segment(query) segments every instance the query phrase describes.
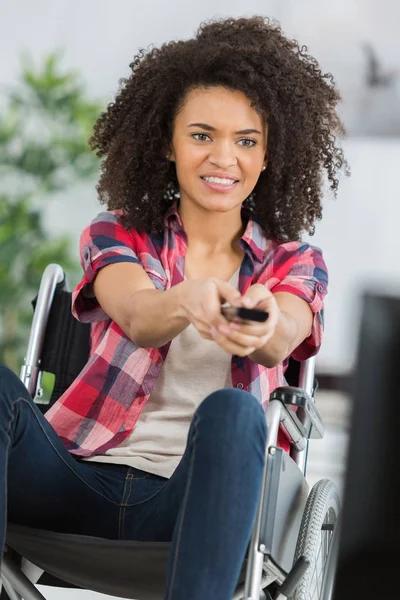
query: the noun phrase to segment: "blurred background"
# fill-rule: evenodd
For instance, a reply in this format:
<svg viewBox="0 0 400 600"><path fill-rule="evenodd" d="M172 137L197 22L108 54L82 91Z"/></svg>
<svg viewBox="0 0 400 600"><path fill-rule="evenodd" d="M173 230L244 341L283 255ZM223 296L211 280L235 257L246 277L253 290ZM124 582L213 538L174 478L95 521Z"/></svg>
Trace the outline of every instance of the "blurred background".
<svg viewBox="0 0 400 600"><path fill-rule="evenodd" d="M347 429L350 403L345 391L346 381L354 366L362 291L398 290L400 278L397 255L400 206L397 169L400 162L400 4L394 0L338 0L329 3L314 0L205 0L200 3L183 0L112 0L85 0L81 2L62 0L0 0L0 216L0 360L19 372L31 316L30 301L35 294L42 270L48 262L60 262L68 272L71 286L79 279L78 239L82 229L100 209L96 199L97 159L88 153L87 139L97 115L115 95L119 78L129 75L128 65L140 48L174 39L190 37L200 22L213 17L263 15L279 19L286 34L301 41L320 62L322 69L333 73L343 96L341 111L349 135L343 145L352 170L351 178L343 178L337 199L326 195L324 220L318 225L312 243L322 247L330 272L330 288L326 305L326 338L317 363L321 386L317 399L327 425L325 441L312 443L309 475L311 480L331 476L341 487L347 441Z"/></svg>

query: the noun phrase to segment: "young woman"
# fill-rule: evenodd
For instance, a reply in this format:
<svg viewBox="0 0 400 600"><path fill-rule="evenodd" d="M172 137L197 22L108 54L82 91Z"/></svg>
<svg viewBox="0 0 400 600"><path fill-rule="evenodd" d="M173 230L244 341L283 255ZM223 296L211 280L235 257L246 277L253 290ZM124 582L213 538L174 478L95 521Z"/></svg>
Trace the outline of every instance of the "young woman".
<svg viewBox="0 0 400 600"><path fill-rule="evenodd" d="M122 539L172 541L166 600L231 599L244 558L256 512L264 460L266 429L264 412L271 390L282 384L289 355L302 361L318 351L322 339L323 302L327 289L327 271L320 250L301 241L301 232L310 231L321 216L321 183L324 169L334 191L344 159L334 137L343 130L335 110L339 97L331 79L297 43L286 39L278 26L260 17L217 21L202 25L194 38L139 53L131 65L132 72L95 126L91 146L103 160L98 194L109 210L98 215L81 236L81 259L84 275L73 295L73 313L79 320L92 323L91 359L71 387L43 418L16 376L5 368L0 369L0 490L11 521L48 529ZM263 324L228 321L220 311L223 304L267 310L269 317ZM0 525L3 544L6 518L2 510ZM279 443L287 449L287 441L282 434Z"/></svg>

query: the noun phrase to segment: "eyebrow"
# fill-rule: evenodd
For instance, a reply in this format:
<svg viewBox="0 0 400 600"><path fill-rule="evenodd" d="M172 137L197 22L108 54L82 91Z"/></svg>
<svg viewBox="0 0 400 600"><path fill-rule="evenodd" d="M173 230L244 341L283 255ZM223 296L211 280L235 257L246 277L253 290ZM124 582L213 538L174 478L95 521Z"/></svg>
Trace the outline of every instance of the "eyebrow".
<svg viewBox="0 0 400 600"><path fill-rule="evenodd" d="M210 125L203 123L193 123L187 126L190 127L198 127L207 131L217 131L215 130L217 129ZM261 136L261 131L260 131L256 129L243 129L245 130L236 131L235 134L242 135L256 134L260 134Z"/></svg>

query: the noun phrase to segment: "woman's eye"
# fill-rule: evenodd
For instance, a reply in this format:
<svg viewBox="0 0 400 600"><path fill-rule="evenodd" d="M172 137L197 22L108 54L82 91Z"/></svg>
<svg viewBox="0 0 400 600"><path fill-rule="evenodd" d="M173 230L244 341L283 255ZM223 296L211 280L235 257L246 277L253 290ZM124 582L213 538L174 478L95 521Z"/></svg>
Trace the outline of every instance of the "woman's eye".
<svg viewBox="0 0 400 600"><path fill-rule="evenodd" d="M206 141L209 139L210 139L208 135L203 133L194 133L192 137L198 141Z"/></svg>
<svg viewBox="0 0 400 600"><path fill-rule="evenodd" d="M248 138L244 138L240 140L239 139L239 144L247 148L253 147L256 143L256 141L252 139Z"/></svg>

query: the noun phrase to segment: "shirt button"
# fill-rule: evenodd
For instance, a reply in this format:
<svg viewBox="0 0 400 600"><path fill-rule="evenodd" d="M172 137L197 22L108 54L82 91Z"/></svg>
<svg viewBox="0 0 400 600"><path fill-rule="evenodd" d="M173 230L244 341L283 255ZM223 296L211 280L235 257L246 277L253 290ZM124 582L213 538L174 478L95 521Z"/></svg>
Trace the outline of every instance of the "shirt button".
<svg viewBox="0 0 400 600"><path fill-rule="evenodd" d="M242 388L244 387L242 383L238 383L236 386L236 388L240 389L244 389Z"/></svg>
<svg viewBox="0 0 400 600"><path fill-rule="evenodd" d="M322 285L318 285L317 287L317 291L321 293L324 291L324 287Z"/></svg>

